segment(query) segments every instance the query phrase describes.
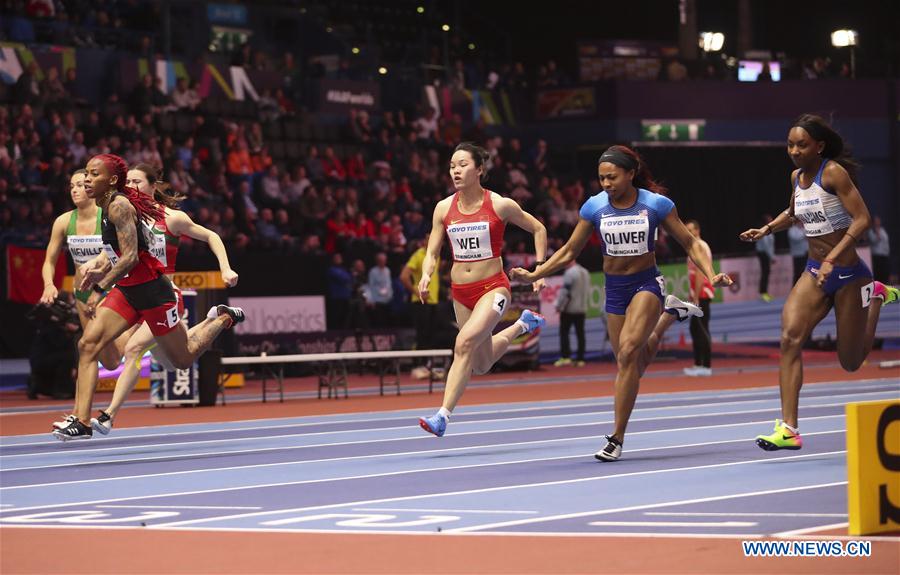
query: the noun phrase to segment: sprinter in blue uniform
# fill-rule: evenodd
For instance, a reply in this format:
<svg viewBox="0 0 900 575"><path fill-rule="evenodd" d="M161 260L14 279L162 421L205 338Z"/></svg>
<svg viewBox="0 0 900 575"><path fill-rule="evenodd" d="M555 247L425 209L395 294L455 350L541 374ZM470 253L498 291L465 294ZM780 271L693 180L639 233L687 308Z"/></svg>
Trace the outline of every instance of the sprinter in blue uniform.
<svg viewBox="0 0 900 575"><path fill-rule="evenodd" d="M603 269L606 276L606 308L610 341L617 360L618 372L615 384L615 427L613 433L605 437L606 443L594 456L601 461L615 461L620 457L626 429L638 392L640 377L655 356L661 335L676 317L681 321L703 313L695 306L665 293L665 281L656 266L654 247L657 230L660 226L681 245L703 274L715 285L730 285L731 281L726 274L714 274L710 257L679 218L673 202L663 195L665 189L653 179L646 165L637 153L625 146L612 146L601 155L598 164L598 175L603 192L588 199L580 210L580 219L568 242L550 258L532 272L518 267L509 273L512 278L528 282L552 275L578 256L594 231L599 234L604 252Z"/></svg>

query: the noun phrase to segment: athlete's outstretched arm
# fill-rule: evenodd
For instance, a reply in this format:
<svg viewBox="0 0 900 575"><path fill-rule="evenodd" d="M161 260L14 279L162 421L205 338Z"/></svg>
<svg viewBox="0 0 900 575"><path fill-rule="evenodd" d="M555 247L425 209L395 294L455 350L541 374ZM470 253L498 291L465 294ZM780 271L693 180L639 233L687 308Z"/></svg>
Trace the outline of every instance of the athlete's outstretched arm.
<svg viewBox="0 0 900 575"><path fill-rule="evenodd" d="M429 295L429 286L431 278L437 264L437 260L443 241L444 234L443 223L449 201L446 199L438 203L435 207L432 219L432 229L429 238L424 259L422 263L422 275L418 287L418 294L421 302L425 303Z"/></svg>
<svg viewBox="0 0 900 575"><path fill-rule="evenodd" d="M220 237L217 233L202 226L193 221L185 212L178 210L168 210L166 217L167 227L176 235L185 235L194 239L207 243L218 261L224 283L229 287L237 286L239 275L231 268L226 249Z"/></svg>
<svg viewBox="0 0 900 575"><path fill-rule="evenodd" d="M58 295L58 290L54 283L54 273L63 242L66 236L67 220L69 216L69 212L57 217L52 226L51 235L46 251L44 260L41 271L44 289L39 301L44 304L52 304Z"/></svg>
<svg viewBox="0 0 900 575"><path fill-rule="evenodd" d="M580 219L566 244L552 255L545 263L538 266L532 273L520 267L510 270L509 275L513 279L530 282L549 276L563 268L580 254L594 230L594 224L584 219Z"/></svg>
<svg viewBox="0 0 900 575"><path fill-rule="evenodd" d="M509 198L502 198L497 202L499 205L499 215L509 222L514 224L524 230L533 234L534 240L536 259L542 262L546 260L547 233L545 226L533 216L522 209L517 202Z"/></svg>
<svg viewBox="0 0 900 575"><path fill-rule="evenodd" d="M524 230L533 234L534 240L536 259L539 262L545 262L546 258L547 234L546 227L532 215L522 210L518 203L511 199L507 198L502 198L497 202L499 210L499 215L507 221L516 225ZM533 287L536 292L546 286L540 278L535 281Z"/></svg>
<svg viewBox="0 0 900 575"><path fill-rule="evenodd" d="M769 234L789 228L793 225L795 219L794 212L794 196L793 187L799 174L799 170L795 170L791 176L791 194L789 203L789 207L780 213L770 222L759 228L751 228L740 234L740 240L748 242L754 242Z"/></svg>
<svg viewBox="0 0 900 575"><path fill-rule="evenodd" d="M715 274L710 258L703 246L690 232L678 216L677 210L674 206L662 222L663 227L683 248L691 259L710 281L715 285L729 285L733 282L730 277L723 273Z"/></svg>

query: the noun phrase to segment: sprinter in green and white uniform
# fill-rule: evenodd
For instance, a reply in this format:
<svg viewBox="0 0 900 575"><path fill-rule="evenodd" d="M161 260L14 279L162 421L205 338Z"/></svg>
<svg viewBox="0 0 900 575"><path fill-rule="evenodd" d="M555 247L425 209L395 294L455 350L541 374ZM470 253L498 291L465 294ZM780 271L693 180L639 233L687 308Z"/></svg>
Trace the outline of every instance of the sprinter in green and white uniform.
<svg viewBox="0 0 900 575"><path fill-rule="evenodd" d="M47 305L52 304L58 296L58 289L54 282L54 274L58 258L65 243L74 263L76 271L74 284L77 286L80 280L80 267L97 256L103 251L101 233L102 210L96 205L95 201L86 195L84 189L85 169L79 169L70 178L70 195L75 208L57 217L53 224L50 238L42 268L42 276L44 287L40 302ZM76 307L82 328L86 327L91 318L87 313L86 302L91 292L74 289ZM118 367L121 356L113 346L101 353L100 362L110 370Z"/></svg>

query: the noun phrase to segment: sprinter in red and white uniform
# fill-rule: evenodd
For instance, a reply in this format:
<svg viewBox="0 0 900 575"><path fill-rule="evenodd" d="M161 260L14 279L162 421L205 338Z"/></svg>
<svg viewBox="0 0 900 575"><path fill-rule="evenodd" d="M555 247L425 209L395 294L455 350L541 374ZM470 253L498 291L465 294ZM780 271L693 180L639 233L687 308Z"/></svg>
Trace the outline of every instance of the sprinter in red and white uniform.
<svg viewBox="0 0 900 575"><path fill-rule="evenodd" d="M152 198L164 207L165 215L153 224L148 250L163 263L165 273L172 282L177 297L182 301L180 289L174 284L175 265L182 235L207 243L218 261L223 282L228 287L235 287L239 275L231 268L225 246L218 234L196 223L184 212L178 209L185 196L171 195L168 185L159 178L157 169L147 164L141 163L132 167L127 174L127 185ZM105 435L112 429L114 419L130 393L139 381L140 373L140 361L147 350L152 350L158 361L168 368L169 363L163 352L156 345L150 328L145 321L130 337L124 347L124 369L118 378L110 405L91 420L93 430ZM212 321L219 315L216 305L208 313L204 323Z"/></svg>
<svg viewBox="0 0 900 575"><path fill-rule="evenodd" d="M487 172L488 151L471 143L461 143L455 149L450 162L449 171L456 193L438 203L433 214L433 226L428 243L418 290L423 303L428 296L431 278L445 235L450 242L453 256L451 275L454 309L460 330L455 342L453 363L448 373L442 407L433 416L419 419L421 428L440 437L444 434L451 414L461 397L472 374L485 374L506 351L513 340L524 333L538 329L546 322L541 315L526 309L512 326L492 336L493 330L506 310L511 296L509 281L503 270L501 251L506 222L510 222L533 234L537 261L544 262L546 253L546 230L543 224L526 212L513 200L484 189L481 184ZM543 279L533 283L536 292L544 286Z"/></svg>

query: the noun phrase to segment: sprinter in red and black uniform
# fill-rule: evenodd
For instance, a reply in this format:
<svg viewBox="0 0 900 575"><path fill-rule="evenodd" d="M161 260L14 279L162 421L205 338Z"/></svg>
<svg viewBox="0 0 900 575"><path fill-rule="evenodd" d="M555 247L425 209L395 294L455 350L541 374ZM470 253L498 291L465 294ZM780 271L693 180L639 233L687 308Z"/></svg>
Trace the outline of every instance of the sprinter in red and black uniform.
<svg viewBox="0 0 900 575"><path fill-rule="evenodd" d="M102 233L104 254L85 265L80 289L93 291L87 302L88 313L95 316L88 326L79 342L79 365L74 416L66 427L54 430L52 435L62 440L90 438L92 433L89 415L98 376L97 358L104 347L136 323L146 321L158 345L175 368L187 368L206 350L222 330L245 319L242 310L220 305L221 314L213 322L205 322L189 331L182 324L183 303L164 273L164 265L149 252L149 225L164 216L164 210L152 198L126 186L127 165L121 157L105 153L88 161L84 192L103 210Z"/></svg>
<svg viewBox="0 0 900 575"><path fill-rule="evenodd" d="M503 270L501 250L506 222L510 222L533 234L537 261L544 262L546 252L546 229L539 221L525 211L514 201L482 188L481 183L487 173L488 151L470 143L462 143L456 147L450 162L450 174L456 193L438 203L434 210L432 231L428 243L418 290L423 302L428 298L431 277L446 232L451 245L454 263L451 270L452 292L455 312L460 331L456 339L453 362L448 374L442 407L434 416L419 419L420 427L440 437L444 434L450 415L463 393L472 373L485 374L506 351L513 339L544 325L544 317L525 309L517 322L492 337L492 331L503 315L511 297L509 281ZM544 284L542 280L534 283L535 291L541 290Z"/></svg>
<svg viewBox="0 0 900 575"><path fill-rule="evenodd" d="M127 186L155 199L165 209L165 216L153 224L149 251L165 265L164 273L171 279L179 301L181 297L180 291L173 278L181 237L184 236L207 243L218 261L223 283L228 287L234 287L238 281L238 274L231 268L225 246L217 233L194 222L188 214L178 209L185 197L172 192L168 185L160 179L157 169L147 164L141 163L132 167L127 173ZM139 381L141 357L150 349L158 361L168 368L169 362L156 344L149 326L145 321L128 339L123 351L124 367L118 378L110 405L91 420L93 430L106 436L111 431L115 417L130 393ZM214 321L219 314L217 306L210 309L204 322Z"/></svg>

